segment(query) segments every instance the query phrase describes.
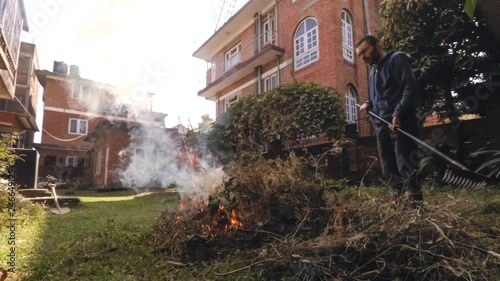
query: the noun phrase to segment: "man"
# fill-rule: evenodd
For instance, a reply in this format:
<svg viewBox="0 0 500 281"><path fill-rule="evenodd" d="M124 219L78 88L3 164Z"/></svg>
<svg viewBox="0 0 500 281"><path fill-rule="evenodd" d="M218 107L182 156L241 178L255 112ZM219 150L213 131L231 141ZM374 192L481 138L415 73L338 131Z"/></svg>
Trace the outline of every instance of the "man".
<svg viewBox="0 0 500 281"><path fill-rule="evenodd" d="M423 200L421 190L416 177L417 158L415 158L418 147L412 139L398 132L399 128L415 136L417 135L417 124L415 99L419 89L408 59L404 53L400 52L385 53L380 42L376 37L369 35L360 40L356 46L356 54L361 58L372 68L369 78L369 99L359 108L363 113L368 114L370 110L388 122L389 125L370 115L371 121L375 129L380 160L384 176L396 190L399 196L409 191L413 200Z"/></svg>

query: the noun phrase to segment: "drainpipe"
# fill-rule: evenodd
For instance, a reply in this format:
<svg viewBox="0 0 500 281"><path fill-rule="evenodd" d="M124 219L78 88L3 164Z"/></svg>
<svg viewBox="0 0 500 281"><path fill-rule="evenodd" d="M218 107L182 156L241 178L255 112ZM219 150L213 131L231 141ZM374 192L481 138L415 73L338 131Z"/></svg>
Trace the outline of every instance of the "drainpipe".
<svg viewBox="0 0 500 281"><path fill-rule="evenodd" d="M220 110L220 93L218 93L220 92L216 93L216 119L218 119Z"/></svg>
<svg viewBox="0 0 500 281"><path fill-rule="evenodd" d="M363 0L363 12L365 24L365 35L369 35L371 34L370 25L369 8L368 4L368 0ZM368 80L369 80L370 71L368 67L366 67L366 70L367 84L369 84ZM368 126L368 136L371 135L373 135L372 128L371 126ZM369 86L370 85L367 85L367 89Z"/></svg>
<svg viewBox="0 0 500 281"><path fill-rule="evenodd" d="M280 44L278 28L279 26L279 16L278 12L279 12L278 8L279 0L275 0L275 9L274 14L275 22L274 26L275 30L272 31L274 36L275 36L276 40L276 44L281 47Z"/></svg>
<svg viewBox="0 0 500 281"><path fill-rule="evenodd" d="M260 53L262 45L261 40L261 27L262 29L261 20L261 16L260 12L259 12L254 15L254 54Z"/></svg>
<svg viewBox="0 0 500 281"><path fill-rule="evenodd" d="M279 16L278 11L279 13L278 5L280 1L281 0L275 0L275 7L274 11L275 15L274 16L275 22L274 26L275 30L272 31L274 36L275 36L277 46L280 47L282 47L280 43L279 32L278 33L279 25ZM280 56L277 56L276 60L277 62L277 70L276 74L277 76L276 78L278 87L280 84L281 86L280 63Z"/></svg>
<svg viewBox="0 0 500 281"><path fill-rule="evenodd" d="M260 65L255 68L256 83L255 86L255 91L258 95L259 94L262 92L261 80L262 82L262 65Z"/></svg>
<svg viewBox="0 0 500 281"><path fill-rule="evenodd" d="M363 0L363 7L365 23L365 31L367 35L371 34L370 25L370 20L369 11L368 0Z"/></svg>

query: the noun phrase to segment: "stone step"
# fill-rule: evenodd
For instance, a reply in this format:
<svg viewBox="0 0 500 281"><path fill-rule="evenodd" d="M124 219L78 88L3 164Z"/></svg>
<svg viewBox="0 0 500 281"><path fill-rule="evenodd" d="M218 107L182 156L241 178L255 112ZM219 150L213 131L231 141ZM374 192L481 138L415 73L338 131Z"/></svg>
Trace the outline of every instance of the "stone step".
<svg viewBox="0 0 500 281"><path fill-rule="evenodd" d="M78 197L70 196L57 196L58 202L61 207L70 207L78 205L80 203L80 199ZM54 198L50 196L42 196L44 197L24 198L24 200L28 200L34 202L40 203L51 206L55 206Z"/></svg>
<svg viewBox="0 0 500 281"><path fill-rule="evenodd" d="M19 194L26 198L43 197L47 196L51 196L51 192L47 189L41 188L33 188L31 189L21 189L19 190Z"/></svg>

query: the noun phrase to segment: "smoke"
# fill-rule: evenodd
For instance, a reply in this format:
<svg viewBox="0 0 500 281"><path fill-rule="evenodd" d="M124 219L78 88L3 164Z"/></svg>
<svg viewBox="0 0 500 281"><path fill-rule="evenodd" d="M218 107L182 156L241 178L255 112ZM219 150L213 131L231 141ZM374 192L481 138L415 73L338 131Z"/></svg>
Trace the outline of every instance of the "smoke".
<svg viewBox="0 0 500 281"><path fill-rule="evenodd" d="M195 169L189 165L180 165L187 161L186 156L179 156L179 152L185 148L185 136L179 133L177 129L169 129L165 127L164 118L167 114L151 111L152 94L141 91L136 87L132 89L114 87L100 83L93 83L88 85L94 91L93 96L98 98L83 99L81 104L86 108L87 112L92 112L102 117L102 113L106 114L106 118L111 121L127 122L129 145L123 148L119 154L120 160L120 168L112 172L118 179L121 186L132 188L137 192L142 192L152 188L166 188L170 186L175 186L182 197L195 196L204 200L222 184L224 175L221 167L215 167L211 157L203 147L198 149L204 152L197 154L198 169Z"/></svg>
<svg viewBox="0 0 500 281"><path fill-rule="evenodd" d="M129 129L130 145L121 151L120 155L122 162L122 167L118 172L120 181L123 186L130 187L139 192L145 191L150 188L164 188L175 185L182 198L186 198L194 196L207 202L208 196L214 192L222 183L224 178L224 174L221 167L216 167L207 159L196 153L198 166L191 166L189 162L189 156L193 156L195 152L190 155L179 153L186 148L182 145L182 140L173 132L165 130L165 128L143 125L130 125Z"/></svg>
<svg viewBox="0 0 500 281"><path fill-rule="evenodd" d="M222 16L219 26L229 17L229 11L236 11L246 0L229 1L225 8L222 0L201 1L197 0L176 1L134 0L120 1L116 0L104 1L91 0L73 2L54 14L49 25L40 25L37 46L49 57L54 57L81 66L83 77L112 84L96 83L89 85L96 93L91 93L91 98L79 100L91 115L97 117L103 112L110 121L123 121L130 120L135 123L129 127L130 145L121 151L121 168L115 171L121 184L139 191L152 187L166 187L174 183L185 193L197 192L203 194L211 191L215 185L222 182L223 173L220 168L214 167L204 153L199 162L202 169L196 172L187 167L179 169L176 163L178 153L181 147L179 140L166 130L164 122L157 120L151 110L167 112L174 123L180 115L194 120L206 112L208 107L215 108L213 103L197 97L196 92L203 88L205 81L205 63L192 57L192 52L202 44L213 31L220 12ZM197 25L181 25L187 18L196 19ZM81 80L83 86L91 80ZM49 42L46 48L42 40ZM93 19L87 18L90 13Z"/></svg>

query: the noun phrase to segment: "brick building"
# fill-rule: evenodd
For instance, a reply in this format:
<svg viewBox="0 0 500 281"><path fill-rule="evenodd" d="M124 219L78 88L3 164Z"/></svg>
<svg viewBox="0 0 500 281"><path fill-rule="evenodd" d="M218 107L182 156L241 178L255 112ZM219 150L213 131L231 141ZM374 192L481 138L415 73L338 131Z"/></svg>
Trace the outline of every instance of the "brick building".
<svg viewBox="0 0 500 281"><path fill-rule="evenodd" d="M29 31L27 18L23 0L13 0L11 1L2 1L0 8L0 116L0 133L27 132L22 134L18 143L20 147L30 147L33 139L33 132L38 130L35 121L33 109L36 109L36 100L37 94L36 79L33 72L37 65L36 51L34 45L26 43L21 43L21 31ZM21 104L28 109L24 109Z"/></svg>
<svg viewBox="0 0 500 281"><path fill-rule="evenodd" d="M54 71L42 70L37 70L37 76L44 89L43 99L44 103L43 129L40 143L35 145L40 153L39 176L53 175L60 179L81 178L103 185L107 182L99 177L101 170L110 170L118 164L117 152L127 146L129 141L127 132L122 130L120 126L113 127L113 132L105 141L106 145L96 150L95 142L98 131L103 129L103 124L127 124L131 123L144 124L161 128L165 128L164 121L166 114L151 111L151 94L145 104L140 105L122 104L119 100L119 94L116 88L110 85L86 79L80 77L78 66L70 65L68 73L68 65L62 62L54 62ZM93 138L85 137L92 134Z"/></svg>
<svg viewBox="0 0 500 281"><path fill-rule="evenodd" d="M217 118L234 102L244 96L269 90L279 85L296 81L315 82L323 86L333 86L346 96L346 118L348 122L355 123L357 118L355 103L367 99L367 78L368 72L365 63L355 56L355 43L367 34L377 30L380 25L375 2L347 0L337 1L319 0L315 1L297 0L280 1L266 0L250 0L192 54L210 64L207 73L207 86L197 94L215 102ZM361 136L371 135L370 128L366 122L359 125L359 132Z"/></svg>
<svg viewBox="0 0 500 281"><path fill-rule="evenodd" d="M264 0L250 0L194 52L193 56L206 61L208 65L206 87L200 90L198 95L216 103L216 117L218 117L234 103L244 96L269 90L279 85L295 81L314 82L322 86L332 86L344 95L346 120L354 128L360 138L372 136L372 126L366 120L358 120L356 104L368 99L368 69L365 63L355 55L355 44L364 36L377 30L381 24L377 11L377 6L380 1L346 0L337 1L323 0L288 0L284 1ZM359 152L355 146L347 150L344 163L346 173L358 171L364 165L371 165L359 160L363 153L369 155L376 154L376 148ZM306 145L312 146L331 141L319 139ZM338 176L347 176L342 173Z"/></svg>
<svg viewBox="0 0 500 281"><path fill-rule="evenodd" d="M33 44L21 42L18 64L18 68L16 74L16 81L15 96L13 100L0 100L0 110L4 110L5 114L9 114L15 116L13 125L9 131L6 127L5 132L17 132L18 136L15 145L16 148L33 149L34 133L39 130L36 121L36 115L39 91L39 85L35 72L38 67L38 60L36 46Z"/></svg>

